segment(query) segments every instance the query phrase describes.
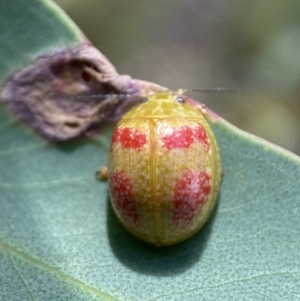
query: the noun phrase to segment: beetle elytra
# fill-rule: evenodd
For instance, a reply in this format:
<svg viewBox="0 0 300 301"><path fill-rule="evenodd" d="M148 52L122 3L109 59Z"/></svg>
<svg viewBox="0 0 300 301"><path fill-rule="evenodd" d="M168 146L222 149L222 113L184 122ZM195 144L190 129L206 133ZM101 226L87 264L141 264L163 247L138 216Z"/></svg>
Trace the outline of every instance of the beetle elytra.
<svg viewBox="0 0 300 301"><path fill-rule="evenodd" d="M147 242L158 246L175 244L190 237L202 227L208 218L216 203L221 181L221 165L218 146L212 130L199 109L186 103L180 95L172 92L165 92L151 95L142 103L137 105L127 112L119 122L113 134L110 152L108 174L109 187L112 204L117 216L126 229L139 238Z"/></svg>

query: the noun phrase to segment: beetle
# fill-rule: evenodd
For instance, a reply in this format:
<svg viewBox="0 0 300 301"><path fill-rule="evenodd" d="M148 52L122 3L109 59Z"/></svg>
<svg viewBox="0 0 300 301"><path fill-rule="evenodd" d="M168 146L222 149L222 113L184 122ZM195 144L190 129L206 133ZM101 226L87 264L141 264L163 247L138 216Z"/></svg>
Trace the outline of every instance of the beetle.
<svg viewBox="0 0 300 301"><path fill-rule="evenodd" d="M220 187L222 172L218 145L215 136L200 109L185 102L184 97L174 92L163 92L150 95L127 112L118 123L113 134L110 148L108 172L108 184L112 205L117 216L126 229L139 239L158 246L171 245L182 241L190 237L202 227L210 215L216 203Z"/></svg>

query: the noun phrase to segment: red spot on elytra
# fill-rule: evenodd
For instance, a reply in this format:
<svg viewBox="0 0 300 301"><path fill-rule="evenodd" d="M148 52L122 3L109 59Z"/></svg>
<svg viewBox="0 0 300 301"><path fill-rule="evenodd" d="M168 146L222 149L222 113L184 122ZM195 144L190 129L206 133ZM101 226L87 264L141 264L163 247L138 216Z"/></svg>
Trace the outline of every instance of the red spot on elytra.
<svg viewBox="0 0 300 301"><path fill-rule="evenodd" d="M168 150L176 148L189 148L190 146L194 141L192 128L187 126L182 126L182 127L175 129L174 130L171 134L164 135L162 138L163 143L164 147L168 149Z"/></svg>
<svg viewBox="0 0 300 301"><path fill-rule="evenodd" d="M184 126L174 129L172 133L171 134L167 134L162 137L163 146L167 149L169 150L179 148L189 148L194 142L195 141L199 141L204 147L207 152L208 150L210 145L207 133L202 125L198 124L198 126L196 127Z"/></svg>
<svg viewBox="0 0 300 301"><path fill-rule="evenodd" d="M195 139L199 141L204 147L206 151L208 151L210 146L210 144L208 136L206 131L202 125L198 124L199 125L195 128L193 130L194 135Z"/></svg>
<svg viewBox="0 0 300 301"><path fill-rule="evenodd" d="M141 150L147 142L147 139L145 134L135 129L126 127L127 128L117 128L114 133L112 139L112 145L117 142L120 142L123 148L128 149L132 149Z"/></svg>
<svg viewBox="0 0 300 301"><path fill-rule="evenodd" d="M120 214L124 221L129 222L136 222L138 219L138 213L135 199L133 193L133 186L129 178L124 171L118 171L120 172L115 172L109 175L109 184L112 201L116 209Z"/></svg>
<svg viewBox="0 0 300 301"><path fill-rule="evenodd" d="M182 223L188 224L192 221L203 205L207 200L211 191L211 176L203 171L192 171L188 170L177 180L174 189L174 198L175 196L174 204L173 219L176 224Z"/></svg>

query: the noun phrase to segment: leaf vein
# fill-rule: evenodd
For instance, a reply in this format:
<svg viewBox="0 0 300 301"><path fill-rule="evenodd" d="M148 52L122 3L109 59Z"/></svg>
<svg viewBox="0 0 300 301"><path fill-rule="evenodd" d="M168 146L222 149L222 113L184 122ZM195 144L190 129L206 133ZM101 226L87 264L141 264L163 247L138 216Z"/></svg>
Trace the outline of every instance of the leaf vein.
<svg viewBox="0 0 300 301"><path fill-rule="evenodd" d="M240 283L252 281L252 280L267 276L279 276L292 275L296 275L300 274L300 271L285 271L275 273L277 272L264 273L256 275L254 275L248 278L240 279L235 279L221 283L215 285L198 287L193 289L170 293L171 294L160 295L150 299L148 299L148 301L152 301L160 298L165 297L184 294L201 290L210 289L237 283Z"/></svg>
<svg viewBox="0 0 300 301"><path fill-rule="evenodd" d="M97 296L109 301L117 301L117 299L107 293L99 291L99 289L97 289L89 285L84 283L84 282L64 273L59 269L50 265L23 252L18 250L14 247L7 244L0 240L0 249L7 253L12 253L16 255L21 257L32 264L40 267L47 271L49 271L56 275L58 277L81 288L83 291L87 291Z"/></svg>
<svg viewBox="0 0 300 301"><path fill-rule="evenodd" d="M10 256L10 255L7 251L8 258L11 264L11 265L17 276L20 280L28 293L30 297L33 301L35 300L32 293L29 288L25 282L23 278L18 271L11 257Z"/></svg>

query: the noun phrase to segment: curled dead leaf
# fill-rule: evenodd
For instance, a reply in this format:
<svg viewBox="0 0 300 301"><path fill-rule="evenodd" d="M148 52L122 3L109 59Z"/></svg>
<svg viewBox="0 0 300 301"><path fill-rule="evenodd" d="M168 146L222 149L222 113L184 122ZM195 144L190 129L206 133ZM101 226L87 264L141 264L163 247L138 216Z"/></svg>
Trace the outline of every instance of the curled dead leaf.
<svg viewBox="0 0 300 301"><path fill-rule="evenodd" d="M125 111L140 100L143 94L151 92L158 92L168 90L156 84L140 80L134 79L127 75L119 75L114 67L105 56L92 46L85 44L73 50L60 51L39 57L28 67L12 75L6 82L1 93L1 100L6 103L17 119L24 121L49 141L58 142L70 140L81 136L92 135L108 124L117 121ZM127 95L122 97L119 95Z"/></svg>

